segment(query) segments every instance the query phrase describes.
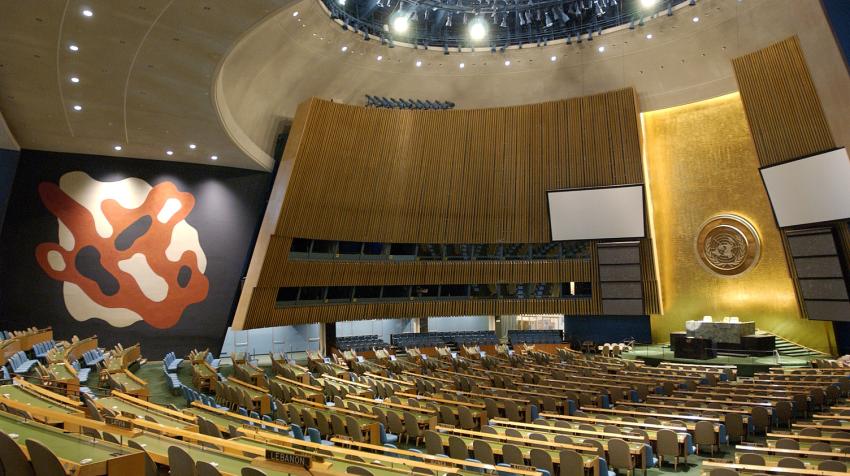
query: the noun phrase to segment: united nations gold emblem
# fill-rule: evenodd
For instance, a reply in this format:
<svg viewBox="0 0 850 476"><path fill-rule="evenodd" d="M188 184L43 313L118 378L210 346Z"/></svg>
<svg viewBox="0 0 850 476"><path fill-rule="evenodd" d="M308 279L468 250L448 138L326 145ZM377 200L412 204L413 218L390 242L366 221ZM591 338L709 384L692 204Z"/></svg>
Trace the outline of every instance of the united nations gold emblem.
<svg viewBox="0 0 850 476"><path fill-rule="evenodd" d="M696 250L702 264L711 271L720 275L729 276L741 274L755 265L760 255L760 241L757 233L752 225L746 220L736 215L718 215L710 219L702 225L696 243Z"/></svg>

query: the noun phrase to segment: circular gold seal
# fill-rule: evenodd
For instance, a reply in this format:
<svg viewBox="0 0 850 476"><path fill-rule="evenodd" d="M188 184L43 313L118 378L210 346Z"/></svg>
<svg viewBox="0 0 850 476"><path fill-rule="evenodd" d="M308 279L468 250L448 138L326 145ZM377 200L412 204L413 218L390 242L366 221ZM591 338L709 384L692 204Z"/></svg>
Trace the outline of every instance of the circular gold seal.
<svg viewBox="0 0 850 476"><path fill-rule="evenodd" d="M702 264L714 273L726 276L738 275L748 270L756 264L760 255L760 240L754 227L745 219L736 215L718 215L705 222L702 226L696 241L696 250Z"/></svg>

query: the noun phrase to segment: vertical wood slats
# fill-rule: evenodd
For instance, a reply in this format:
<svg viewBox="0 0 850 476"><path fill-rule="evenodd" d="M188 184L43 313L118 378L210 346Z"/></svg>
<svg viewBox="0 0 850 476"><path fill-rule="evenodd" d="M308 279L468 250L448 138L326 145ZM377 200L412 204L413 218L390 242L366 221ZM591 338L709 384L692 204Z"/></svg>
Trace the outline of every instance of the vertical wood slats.
<svg viewBox="0 0 850 476"><path fill-rule="evenodd" d="M733 59L733 66L761 166L765 166L835 148L835 144L797 37L795 36L744 56Z"/></svg>
<svg viewBox="0 0 850 476"><path fill-rule="evenodd" d="M476 110L427 111L370 109L312 99L312 113L277 227L278 235L353 241L458 243L547 242L550 236L545 192L552 189L642 183L635 91L626 89L603 94L534 105Z"/></svg>
<svg viewBox="0 0 850 476"><path fill-rule="evenodd" d="M643 183L637 98L632 88L597 95L533 105L475 110L423 111L368 109L313 99L285 200L247 316L244 328L381 317L537 313L594 314L601 313L595 243L589 260L470 262L312 262L287 260L291 237L394 243L541 243L550 241L546 190ZM418 301L338 304L302 307L276 308L277 289L284 286L570 282L592 282L594 298L584 299ZM654 282L654 269L645 270L649 290ZM647 296L648 302L657 302L657 296Z"/></svg>

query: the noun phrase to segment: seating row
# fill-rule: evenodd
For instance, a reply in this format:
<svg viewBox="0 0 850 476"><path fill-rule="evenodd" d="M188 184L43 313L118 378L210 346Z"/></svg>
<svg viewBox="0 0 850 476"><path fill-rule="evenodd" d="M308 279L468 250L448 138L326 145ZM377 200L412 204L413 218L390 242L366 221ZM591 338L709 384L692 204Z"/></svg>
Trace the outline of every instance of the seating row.
<svg viewBox="0 0 850 476"><path fill-rule="evenodd" d="M167 372L177 372L181 363L182 363L184 359L176 357L174 351L167 353L163 359L163 364Z"/></svg>
<svg viewBox="0 0 850 476"><path fill-rule="evenodd" d="M13 373L22 374L28 373L38 362L37 360L29 359L24 351L19 351L11 356L8 360L9 365Z"/></svg>
<svg viewBox="0 0 850 476"><path fill-rule="evenodd" d="M509 340L513 345L521 343L535 344L539 343L544 344L555 344L563 342L563 335L561 330L509 330L508 333Z"/></svg>
<svg viewBox="0 0 850 476"><path fill-rule="evenodd" d="M87 367L93 367L105 360L105 356L102 350L98 348L85 352L82 357L84 362Z"/></svg>
<svg viewBox="0 0 850 476"><path fill-rule="evenodd" d="M337 347L340 351L351 350L361 352L376 349L383 349L388 347L387 343L382 340L378 335L365 335L363 336L351 336L337 337Z"/></svg>
<svg viewBox="0 0 850 476"><path fill-rule="evenodd" d="M49 340L43 342L35 343L33 346L33 351L36 358L41 359L46 358L49 351L54 348L56 344L54 340Z"/></svg>
<svg viewBox="0 0 850 476"><path fill-rule="evenodd" d="M494 331L458 331L454 332L438 332L416 333L392 334L391 341L396 347L426 347L443 346L450 343L471 345L469 344L490 345L494 345L498 344L498 339Z"/></svg>

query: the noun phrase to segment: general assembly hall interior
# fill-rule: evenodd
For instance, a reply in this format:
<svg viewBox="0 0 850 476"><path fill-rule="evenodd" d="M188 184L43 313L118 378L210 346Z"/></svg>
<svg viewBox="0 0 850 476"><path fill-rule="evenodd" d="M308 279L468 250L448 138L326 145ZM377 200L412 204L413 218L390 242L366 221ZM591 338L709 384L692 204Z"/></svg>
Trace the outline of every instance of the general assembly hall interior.
<svg viewBox="0 0 850 476"><path fill-rule="evenodd" d="M850 0L0 0L0 476L625 476L850 475L850 19Z"/></svg>

